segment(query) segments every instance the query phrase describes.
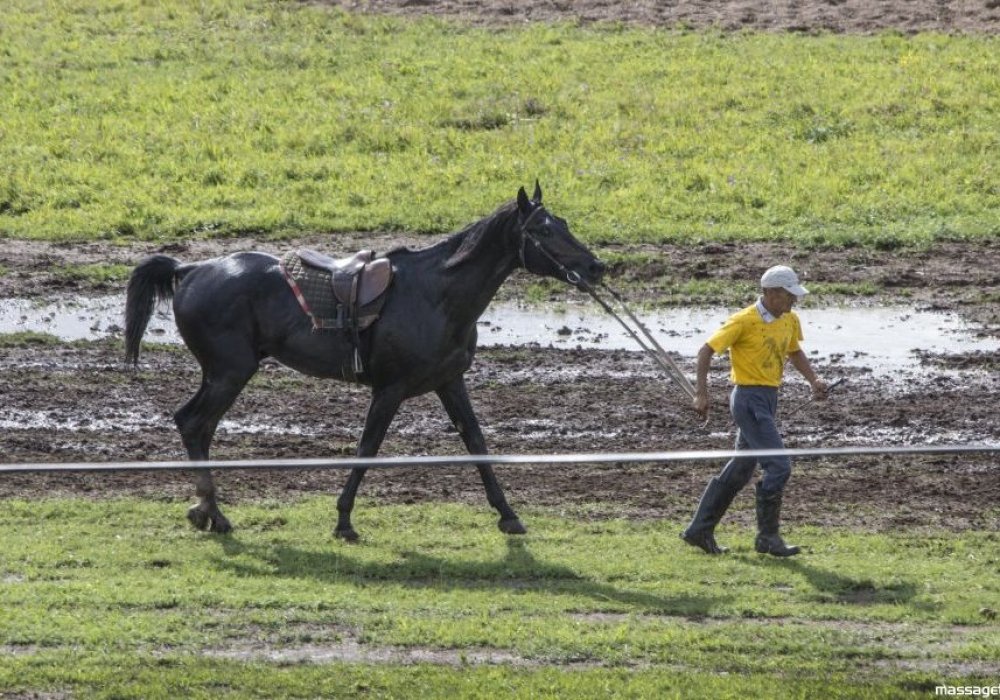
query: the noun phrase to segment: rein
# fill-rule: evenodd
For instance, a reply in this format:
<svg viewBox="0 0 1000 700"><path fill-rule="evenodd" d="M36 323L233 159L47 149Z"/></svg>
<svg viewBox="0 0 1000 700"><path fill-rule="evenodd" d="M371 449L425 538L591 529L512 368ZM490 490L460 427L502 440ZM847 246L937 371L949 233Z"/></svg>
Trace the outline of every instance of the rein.
<svg viewBox="0 0 1000 700"><path fill-rule="evenodd" d="M603 299L596 292L591 286L585 283L581 285L598 303L603 309L619 322L619 323L637 343L641 349L649 354L665 372L668 377L693 401L696 393L694 388L687 377L657 341L650 331L635 315L617 292L602 282L601 287L611 295L648 343L648 346L634 329Z"/></svg>
<svg viewBox="0 0 1000 700"><path fill-rule="evenodd" d="M599 284L621 308L624 313L635 326L631 327L614 309L609 303L599 296L596 290L582 278L580 274L569 269L553 256L537 238L528 231L528 223L543 207L538 207L521 225L522 236L520 254L522 266L526 268L524 252L526 245L529 240L541 254L545 256L564 276L567 282L588 292L606 312L615 318L642 350L651 356L667 375L690 399L694 400L696 392L688 378L656 340L652 334L625 303L620 294L603 282Z"/></svg>

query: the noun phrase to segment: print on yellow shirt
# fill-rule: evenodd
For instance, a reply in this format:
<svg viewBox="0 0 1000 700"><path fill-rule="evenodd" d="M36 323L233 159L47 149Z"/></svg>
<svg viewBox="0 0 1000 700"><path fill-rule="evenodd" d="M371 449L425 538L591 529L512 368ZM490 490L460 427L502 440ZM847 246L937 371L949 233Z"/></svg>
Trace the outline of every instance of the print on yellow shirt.
<svg viewBox="0 0 1000 700"><path fill-rule="evenodd" d="M795 312L789 312L767 324L754 304L732 315L706 342L719 355L729 349L732 367L731 378L734 384L747 386L780 386L788 355L799 350L802 337L800 321Z"/></svg>

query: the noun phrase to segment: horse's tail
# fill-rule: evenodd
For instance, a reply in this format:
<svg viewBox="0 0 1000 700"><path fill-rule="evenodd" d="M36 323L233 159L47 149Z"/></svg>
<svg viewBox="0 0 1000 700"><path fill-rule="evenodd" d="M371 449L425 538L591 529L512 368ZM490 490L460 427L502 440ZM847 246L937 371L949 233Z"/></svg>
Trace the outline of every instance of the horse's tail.
<svg viewBox="0 0 1000 700"><path fill-rule="evenodd" d="M125 316L125 361L137 365L141 341L157 302L173 298L175 284L192 266L183 265L180 261L165 255L153 255L142 262L134 269L130 277L127 288Z"/></svg>

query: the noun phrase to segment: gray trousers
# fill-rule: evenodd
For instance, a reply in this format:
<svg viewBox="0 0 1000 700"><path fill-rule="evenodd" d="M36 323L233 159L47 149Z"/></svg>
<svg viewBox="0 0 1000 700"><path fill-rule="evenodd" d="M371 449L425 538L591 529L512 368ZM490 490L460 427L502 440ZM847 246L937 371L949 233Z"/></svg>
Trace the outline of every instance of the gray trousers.
<svg viewBox="0 0 1000 700"><path fill-rule="evenodd" d="M777 402L778 389L773 387L753 386L735 386L730 397L730 410L738 428L735 444L737 450L784 449L783 441L776 424ZM720 473L718 478L736 490L741 489L750 481L758 462L763 472L761 490L768 494L782 492L791 474L791 463L788 457L737 457L730 460Z"/></svg>

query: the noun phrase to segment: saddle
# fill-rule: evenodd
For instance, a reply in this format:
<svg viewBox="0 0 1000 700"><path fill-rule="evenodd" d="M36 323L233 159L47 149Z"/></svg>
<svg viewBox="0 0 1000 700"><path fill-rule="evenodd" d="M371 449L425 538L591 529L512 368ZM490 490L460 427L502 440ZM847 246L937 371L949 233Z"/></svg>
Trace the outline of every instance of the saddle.
<svg viewBox="0 0 1000 700"><path fill-rule="evenodd" d="M346 309L346 319L356 319L361 329L367 328L377 317L382 304L378 304L378 309L365 308L379 301L384 302L384 295L390 285L392 277L392 269L390 261L385 258L374 259L374 251L362 250L352 256L336 259L309 249L301 249L296 252L305 265L330 273L332 289L341 309Z"/></svg>
<svg viewBox="0 0 1000 700"><path fill-rule="evenodd" d="M371 326L377 319L385 302L393 274L391 262L386 258L376 258L373 251L364 250L348 257L335 259L311 249L300 249L288 253L281 259L280 267L300 305L312 322L314 331L341 330L350 333L354 344L354 378L363 371L360 355L360 332Z"/></svg>

